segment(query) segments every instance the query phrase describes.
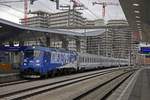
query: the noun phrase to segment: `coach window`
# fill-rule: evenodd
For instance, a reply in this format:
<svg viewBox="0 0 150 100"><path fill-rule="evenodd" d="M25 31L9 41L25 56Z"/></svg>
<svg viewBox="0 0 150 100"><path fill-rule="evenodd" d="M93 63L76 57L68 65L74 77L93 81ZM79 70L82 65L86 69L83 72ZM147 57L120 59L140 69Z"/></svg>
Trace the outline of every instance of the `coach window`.
<svg viewBox="0 0 150 100"><path fill-rule="evenodd" d="M81 57L79 57L79 61L82 62L83 62L83 58Z"/></svg>
<svg viewBox="0 0 150 100"><path fill-rule="evenodd" d="M82 57L79 57L79 61L82 62L83 58L82 60Z"/></svg>
<svg viewBox="0 0 150 100"><path fill-rule="evenodd" d="M84 62L84 57L82 57L82 62Z"/></svg>
<svg viewBox="0 0 150 100"><path fill-rule="evenodd" d="M88 58L87 57L85 62L87 63L88 62Z"/></svg>
<svg viewBox="0 0 150 100"><path fill-rule="evenodd" d="M83 56L83 64L85 62L85 58Z"/></svg>
<svg viewBox="0 0 150 100"><path fill-rule="evenodd" d="M50 52L46 52L46 54L45 54L47 58L51 58Z"/></svg>

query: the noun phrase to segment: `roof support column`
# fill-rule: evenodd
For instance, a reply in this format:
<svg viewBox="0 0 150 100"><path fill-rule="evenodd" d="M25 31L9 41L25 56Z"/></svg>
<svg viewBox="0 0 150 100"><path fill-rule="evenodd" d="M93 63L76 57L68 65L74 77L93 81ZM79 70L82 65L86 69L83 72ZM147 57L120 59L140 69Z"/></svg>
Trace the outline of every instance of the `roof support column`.
<svg viewBox="0 0 150 100"><path fill-rule="evenodd" d="M68 46L69 42L67 39L68 38L63 37L65 38L62 38L62 48L66 49L67 50L68 50Z"/></svg>
<svg viewBox="0 0 150 100"><path fill-rule="evenodd" d="M77 37L76 42L76 51L79 52L80 52L81 42L80 44L80 39L81 38Z"/></svg>
<svg viewBox="0 0 150 100"><path fill-rule="evenodd" d="M45 39L46 39L45 43L47 47L52 47L52 37L55 37L51 35L53 34L47 34L49 33L45 34Z"/></svg>
<svg viewBox="0 0 150 100"><path fill-rule="evenodd" d="M24 46L24 41L19 41L19 46Z"/></svg>

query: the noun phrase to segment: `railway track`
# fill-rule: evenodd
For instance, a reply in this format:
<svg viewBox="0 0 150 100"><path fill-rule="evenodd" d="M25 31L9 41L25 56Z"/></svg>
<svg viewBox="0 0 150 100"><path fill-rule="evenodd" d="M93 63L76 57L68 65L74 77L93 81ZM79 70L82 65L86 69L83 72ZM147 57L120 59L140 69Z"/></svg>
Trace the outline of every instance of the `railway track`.
<svg viewBox="0 0 150 100"><path fill-rule="evenodd" d="M33 81L31 80L27 80L21 79L19 80L12 81L8 82L2 83L1 82L0 87L3 87L13 85L24 83Z"/></svg>
<svg viewBox="0 0 150 100"><path fill-rule="evenodd" d="M55 89L65 86L78 82L88 79L98 76L105 74L110 73L110 71L106 71L106 72L99 73L95 73L91 75L89 75L78 77L71 79L69 79L65 80L52 83L38 86L36 87L31 88L18 91L6 94L0 95L0 98L5 98L6 96L6 99L15 99L13 100L17 99L21 99L35 95L40 94L40 93L49 91Z"/></svg>
<svg viewBox="0 0 150 100"><path fill-rule="evenodd" d="M101 84L100 84L97 86L89 90L84 93L83 93L80 95L74 98L73 100L106 100L109 95L111 95L113 91L119 87L122 83L132 75L132 72L128 73L126 73L120 74L120 75L113 78Z"/></svg>
<svg viewBox="0 0 150 100"><path fill-rule="evenodd" d="M120 73L120 70L121 70L122 73L127 73L126 71L124 72L124 69L114 69L116 70L108 70L100 72L94 73L87 75L85 75L81 76L68 79L60 81L55 82L42 85L37 86L30 88L28 88L20 90L7 93L0 94L0 98L2 99L13 100L20 99L18 100L23 99L24 99L38 95L42 93L45 93L50 91L57 90L57 89L65 87L71 85L83 82L84 81L90 80L94 78L101 77L105 75L118 72Z"/></svg>
<svg viewBox="0 0 150 100"><path fill-rule="evenodd" d="M27 98L27 100L50 100L48 99L55 100L105 100L118 86L131 76L134 72L135 71L127 71L125 72L118 72L110 73L97 77L96 77L92 79L81 81L77 83L71 85L65 86L54 90L48 91L50 92L40 94L35 96L31 96L30 98Z"/></svg>
<svg viewBox="0 0 150 100"><path fill-rule="evenodd" d="M10 86L10 85L22 84L22 83L26 83L26 82L32 82L32 81L35 81L40 79L23 79L23 78L20 78L16 80L12 80L12 81L0 82L0 87ZM67 75L55 76L55 77L51 77L51 78L57 78L57 77L66 76ZM82 73L87 73L87 72L82 72ZM69 74L69 75L74 75L74 74ZM80 74L80 73L76 73L76 74ZM95 73L94 73L95 74ZM40 80L41 80L41 79Z"/></svg>

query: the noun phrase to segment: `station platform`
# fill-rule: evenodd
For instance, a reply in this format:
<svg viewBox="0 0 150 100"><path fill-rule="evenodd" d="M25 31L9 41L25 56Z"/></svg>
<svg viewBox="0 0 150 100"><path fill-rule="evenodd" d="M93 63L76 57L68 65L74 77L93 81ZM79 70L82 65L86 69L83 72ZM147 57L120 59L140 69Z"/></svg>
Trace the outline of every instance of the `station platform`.
<svg viewBox="0 0 150 100"><path fill-rule="evenodd" d="M113 92L110 97L106 100L150 100L150 66L146 66L144 65L137 67L136 65L137 71L135 71L135 73L128 78L125 82L114 91Z"/></svg>
<svg viewBox="0 0 150 100"><path fill-rule="evenodd" d="M140 71L136 81L132 90L129 96L128 100L150 100L150 67L146 67L148 68L145 68Z"/></svg>

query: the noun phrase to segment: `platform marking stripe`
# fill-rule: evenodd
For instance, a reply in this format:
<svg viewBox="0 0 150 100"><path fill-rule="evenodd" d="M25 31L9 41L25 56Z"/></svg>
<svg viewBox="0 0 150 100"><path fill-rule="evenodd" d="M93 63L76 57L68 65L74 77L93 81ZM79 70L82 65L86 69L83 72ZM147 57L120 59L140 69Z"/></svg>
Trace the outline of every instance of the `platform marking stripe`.
<svg viewBox="0 0 150 100"><path fill-rule="evenodd" d="M133 76L131 80L125 88L121 94L118 98L117 100L122 100L123 96L124 96L126 91L128 90L126 89L130 89L129 88L135 79L138 75L141 70L138 70L134 76Z"/></svg>

